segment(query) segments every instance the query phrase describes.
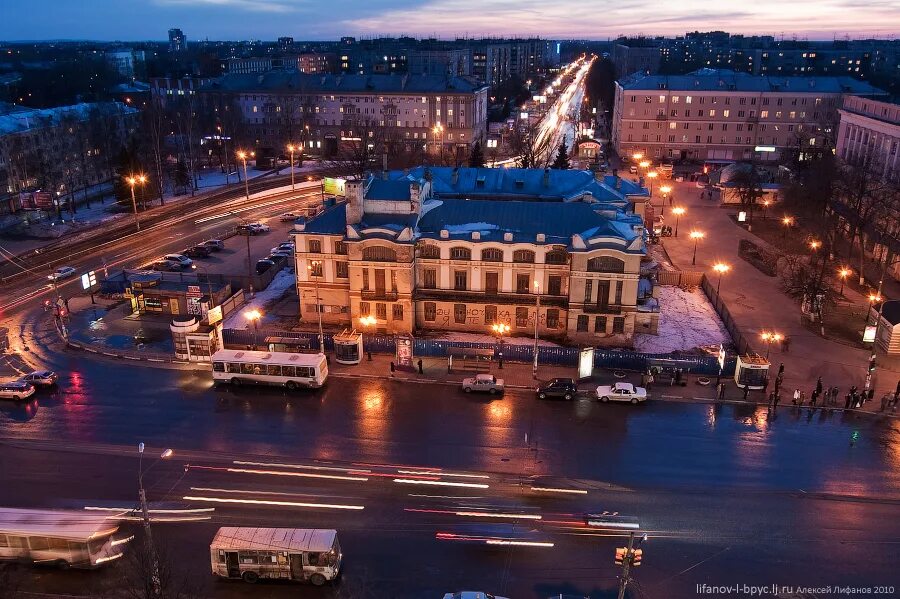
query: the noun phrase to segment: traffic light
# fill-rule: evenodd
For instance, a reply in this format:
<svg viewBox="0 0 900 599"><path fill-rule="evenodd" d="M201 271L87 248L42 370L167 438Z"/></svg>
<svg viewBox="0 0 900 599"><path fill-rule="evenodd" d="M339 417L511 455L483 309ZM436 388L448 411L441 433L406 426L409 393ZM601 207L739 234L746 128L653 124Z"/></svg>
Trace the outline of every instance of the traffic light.
<svg viewBox="0 0 900 599"><path fill-rule="evenodd" d="M615 564L620 566L624 564L627 552L627 548L623 547L617 547L615 554Z"/></svg>
<svg viewBox="0 0 900 599"><path fill-rule="evenodd" d="M632 565L636 567L641 565L642 561L642 549L634 549L632 555Z"/></svg>

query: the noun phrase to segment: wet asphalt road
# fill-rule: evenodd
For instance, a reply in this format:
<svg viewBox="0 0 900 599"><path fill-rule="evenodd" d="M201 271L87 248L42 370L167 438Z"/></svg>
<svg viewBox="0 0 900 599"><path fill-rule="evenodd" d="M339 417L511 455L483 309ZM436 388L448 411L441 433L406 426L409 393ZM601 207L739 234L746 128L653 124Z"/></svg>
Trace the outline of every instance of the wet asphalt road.
<svg viewBox="0 0 900 599"><path fill-rule="evenodd" d="M332 379L323 391L290 395L274 389L233 389L212 386L208 375L94 361L75 353L64 353L51 365L64 374L61 388L24 405L0 403L0 503L7 505L78 506L105 501L129 502L136 493L134 447L139 440L154 448L174 447L177 459L157 465L149 479L151 500L211 505L208 501L182 499L241 491L243 496L314 497L316 502L365 506L359 511L219 504L212 522L159 525L159 536L211 595L225 597L350 596L437 597L445 590L479 589L515 598L548 597L553 593L576 592L594 597L614 596L613 549L623 538L587 535L579 514L605 509L637 517L650 535L635 589L648 597L696 597L696 583L896 585L900 540L900 426L893 420L782 410L774 417L755 407L652 402L644 407L604 405L590 401L540 402L527 393L510 392L501 400L467 396L450 387L364 379ZM216 526L226 523L334 527L341 532L347 575L337 590L277 585L213 584L207 574L206 547ZM541 515L542 520L490 519L524 527L555 547L493 549L434 539L437 532L473 533L484 519L454 515L461 508ZM312 479L208 470L227 466L232 459L372 470L366 481ZM477 476L441 479L487 481L488 488L420 488L392 481L410 468L434 467ZM74 593L108 581L115 569L91 573L35 571L30 588ZM542 485L587 490L587 495L537 496L525 482L538 475ZM850 447L851 432L859 431L859 442Z"/></svg>

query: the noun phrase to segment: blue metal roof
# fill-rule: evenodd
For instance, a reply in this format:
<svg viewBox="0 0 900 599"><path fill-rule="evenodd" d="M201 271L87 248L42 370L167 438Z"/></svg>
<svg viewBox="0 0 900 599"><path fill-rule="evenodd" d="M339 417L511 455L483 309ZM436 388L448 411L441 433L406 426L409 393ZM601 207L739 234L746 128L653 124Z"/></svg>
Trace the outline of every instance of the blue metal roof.
<svg viewBox="0 0 900 599"><path fill-rule="evenodd" d="M346 231L346 202L342 202L328 208L307 222L304 231L305 233L343 235Z"/></svg>
<svg viewBox="0 0 900 599"><path fill-rule="evenodd" d="M409 181L405 180L386 180L376 177L371 180L366 191L366 200L409 200L410 196L409 189Z"/></svg>
<svg viewBox="0 0 900 599"><path fill-rule="evenodd" d="M874 95L887 93L866 82L845 76L777 76L755 75L727 70L717 70L705 69L685 75L649 75L638 73L619 81L619 85L626 91L649 91L658 92L662 90L687 91L793 92L800 93L851 93L861 95Z"/></svg>

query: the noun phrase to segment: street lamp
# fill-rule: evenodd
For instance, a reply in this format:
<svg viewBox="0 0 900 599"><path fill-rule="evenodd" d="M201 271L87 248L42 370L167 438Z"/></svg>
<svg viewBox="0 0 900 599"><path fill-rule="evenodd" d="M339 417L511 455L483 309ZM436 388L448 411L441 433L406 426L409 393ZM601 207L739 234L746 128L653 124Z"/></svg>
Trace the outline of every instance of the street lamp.
<svg viewBox="0 0 900 599"><path fill-rule="evenodd" d="M540 304L540 282L536 280L534 282L534 289L536 296L536 304L534 338L533 367L533 378L537 380L538 360L539 326Z"/></svg>
<svg viewBox="0 0 900 599"><path fill-rule="evenodd" d="M292 191L296 190L295 189L294 164L294 153L297 148L292 144L288 144L287 148L289 152L290 158L291 180Z"/></svg>
<svg viewBox="0 0 900 599"><path fill-rule="evenodd" d="M669 194L672 190L672 187L668 185L661 185L660 190L663 194L663 202L661 210L661 215L664 216L665 205L669 198Z"/></svg>
<svg viewBox="0 0 900 599"><path fill-rule="evenodd" d="M767 208L771 205L771 201L767 199L762 201L763 207L763 220L767 220Z"/></svg>
<svg viewBox="0 0 900 599"><path fill-rule="evenodd" d="M770 348L772 343L780 342L785 337L781 334L776 332L762 332L760 336L763 341L767 344L767 348L766 359L769 359Z"/></svg>
<svg viewBox="0 0 900 599"><path fill-rule="evenodd" d="M247 175L247 158L255 156L255 152L246 152L241 150L237 152L237 157L242 161L244 173L245 191L246 198L249 202L249 189Z"/></svg>
<svg viewBox="0 0 900 599"><path fill-rule="evenodd" d="M843 291L846 278L851 274L852 274L852 270L846 267L843 267L837 272L841 279L841 285L839 293L843 297Z"/></svg>
<svg viewBox="0 0 900 599"><path fill-rule="evenodd" d="M437 139L439 133L441 137L440 144L438 147L439 154L442 158L443 144L443 134L444 128L442 124L439 122L433 127L432 131L434 136L434 141L437 146L438 142Z"/></svg>
<svg viewBox="0 0 900 599"><path fill-rule="evenodd" d="M133 175L126 178L126 180L130 187L131 196L133 207L136 230L140 232L140 226L138 212L136 204L135 191L135 185L139 184L144 185L148 178L142 174L135 176Z"/></svg>
<svg viewBox="0 0 900 599"><path fill-rule="evenodd" d="M170 448L163 451L157 460L152 463L145 471L143 468L143 457L145 446L143 442L138 444L139 460L139 475L138 479L139 485L139 499L141 508L143 525L145 533L145 541L147 549L151 562L151 573L152 593L151 597L158 598L162 595L160 570L158 558L153 541L152 536L149 513L143 481L143 475L153 467L160 460L167 459L173 455L174 451Z"/></svg>
<svg viewBox="0 0 900 599"><path fill-rule="evenodd" d="M646 174L646 175L650 180L650 186L649 193L650 191L650 196L652 199L653 191L653 183L658 174L656 171L651 171Z"/></svg>
<svg viewBox="0 0 900 599"><path fill-rule="evenodd" d="M511 329L509 325L505 323L498 322L491 325L492 331L497 334L499 339L500 349L499 368L502 369L503 367L502 349L503 345L503 335L509 333Z"/></svg>
<svg viewBox="0 0 900 599"><path fill-rule="evenodd" d="M676 223L674 235L677 239L678 236L678 227L679 221L681 216L685 214L686 210L684 207L679 207L672 208L672 212L676 215Z"/></svg>
<svg viewBox="0 0 900 599"><path fill-rule="evenodd" d="M786 238L787 233L788 229L792 226L794 222L794 217L785 215L782 219L782 223L785 227L783 231L783 238Z"/></svg>
<svg viewBox="0 0 900 599"><path fill-rule="evenodd" d="M641 153L634 153L632 156L632 157L635 161L639 161L643 158L643 154Z"/></svg>
<svg viewBox="0 0 900 599"><path fill-rule="evenodd" d="M311 260L308 265L308 270L315 283L316 305L316 310L318 318L318 326L319 332L318 337L320 353L324 354L324 339L322 319L322 314L319 296L319 277L323 275L323 262L320 260Z"/></svg>
<svg viewBox="0 0 900 599"><path fill-rule="evenodd" d="M712 268L718 275L718 279L717 286L716 290L717 296L719 295L722 277L723 274L728 272L731 268L729 264L719 262L714 264Z"/></svg>
<svg viewBox="0 0 900 599"><path fill-rule="evenodd" d="M257 309L253 309L244 313L245 318L249 321L253 323L254 327L254 342L253 347L255 351L258 346L258 324L263 314Z"/></svg>
<svg viewBox="0 0 900 599"><path fill-rule="evenodd" d="M639 163L639 167L645 169L647 169L650 165L651 163L648 161L642 161Z"/></svg>
<svg viewBox="0 0 900 599"><path fill-rule="evenodd" d="M361 325L368 328L371 327L373 332L378 320L372 315L366 315L358 318ZM371 351L368 349L367 354L368 361L372 361Z"/></svg>
<svg viewBox="0 0 900 599"><path fill-rule="evenodd" d="M692 265L696 265L697 246L699 240L705 238L705 232L695 230L690 232L689 237L694 240L694 244L692 261Z"/></svg>

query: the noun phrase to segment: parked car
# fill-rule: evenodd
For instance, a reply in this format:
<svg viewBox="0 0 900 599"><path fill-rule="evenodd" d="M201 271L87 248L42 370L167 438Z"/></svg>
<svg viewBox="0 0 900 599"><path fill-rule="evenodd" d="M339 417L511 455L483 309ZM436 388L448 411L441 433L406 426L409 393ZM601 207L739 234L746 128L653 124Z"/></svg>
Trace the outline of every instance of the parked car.
<svg viewBox="0 0 900 599"><path fill-rule="evenodd" d="M622 401L634 404L647 400L647 393L645 388L641 387L636 387L630 383L624 382L618 382L611 386L607 385L602 385L597 387L596 391L598 399L603 402L616 401Z"/></svg>
<svg viewBox="0 0 900 599"><path fill-rule="evenodd" d="M257 261L256 266L256 274L260 275L266 272L271 268L275 266L275 264L272 260L268 259L262 259Z"/></svg>
<svg viewBox="0 0 900 599"><path fill-rule="evenodd" d="M504 393L504 379L497 379L494 375L488 374L477 374L476 376L463 379L461 386L466 393L477 392L486 392L492 394Z"/></svg>
<svg viewBox="0 0 900 599"><path fill-rule="evenodd" d="M293 253L295 249L295 245L291 242L284 242L275 247L270 250L273 252L284 251L288 252Z"/></svg>
<svg viewBox="0 0 900 599"><path fill-rule="evenodd" d="M74 275L76 273L76 269L72 267L68 266L60 266L53 271L49 276L48 274L48 279L55 281L64 279Z"/></svg>
<svg viewBox="0 0 900 599"><path fill-rule="evenodd" d="M255 228L248 224L241 224L237 225L235 229L237 234L242 235L254 235L259 233Z"/></svg>
<svg viewBox="0 0 900 599"><path fill-rule="evenodd" d="M256 234L269 232L271 229L269 225L259 222L255 222L248 225L258 233Z"/></svg>
<svg viewBox="0 0 900 599"><path fill-rule="evenodd" d="M165 260L171 261L176 263L182 268L189 268L194 262L188 257L182 254L168 254L163 257L164 261Z"/></svg>
<svg viewBox="0 0 900 599"><path fill-rule="evenodd" d="M50 387L56 385L58 381L58 376L55 372L47 370L42 370L40 371L35 371L21 377L19 380L37 387Z"/></svg>
<svg viewBox="0 0 900 599"><path fill-rule="evenodd" d="M202 244L200 245L193 246L183 251L182 254L189 257L194 258L205 258L209 256L211 252L211 250Z"/></svg>
<svg viewBox="0 0 900 599"><path fill-rule="evenodd" d="M280 256L289 259L293 257L293 253L283 250L279 250L277 251L273 251L271 252L271 256Z"/></svg>
<svg viewBox="0 0 900 599"><path fill-rule="evenodd" d="M182 267L180 263L170 260L159 260L145 267L151 270L162 272L177 272L182 270Z"/></svg>
<svg viewBox="0 0 900 599"><path fill-rule="evenodd" d="M301 216L292 212L286 212L279 217L282 222L290 222L295 220Z"/></svg>
<svg viewBox="0 0 900 599"><path fill-rule="evenodd" d="M271 261L276 265L280 266L284 264L288 260L288 256L281 254L277 254L273 253L265 259Z"/></svg>
<svg viewBox="0 0 900 599"><path fill-rule="evenodd" d="M0 383L0 398L18 400L27 398L33 395L36 392L34 386L26 382L20 381L12 381L10 382Z"/></svg>
<svg viewBox="0 0 900 599"><path fill-rule="evenodd" d="M218 239L213 239L202 242L201 246L202 245L211 251L215 252L223 250L225 246L223 241Z"/></svg>
<svg viewBox="0 0 900 599"><path fill-rule="evenodd" d="M470 591L460 591L462 592L449 593L445 593L443 599L506 599L505 597L497 596L486 592Z"/></svg>
<svg viewBox="0 0 900 599"><path fill-rule="evenodd" d="M561 398L567 400L573 400L577 392L577 386L574 380L570 378L555 378L543 384L536 388L536 392L539 399L556 398Z"/></svg>

